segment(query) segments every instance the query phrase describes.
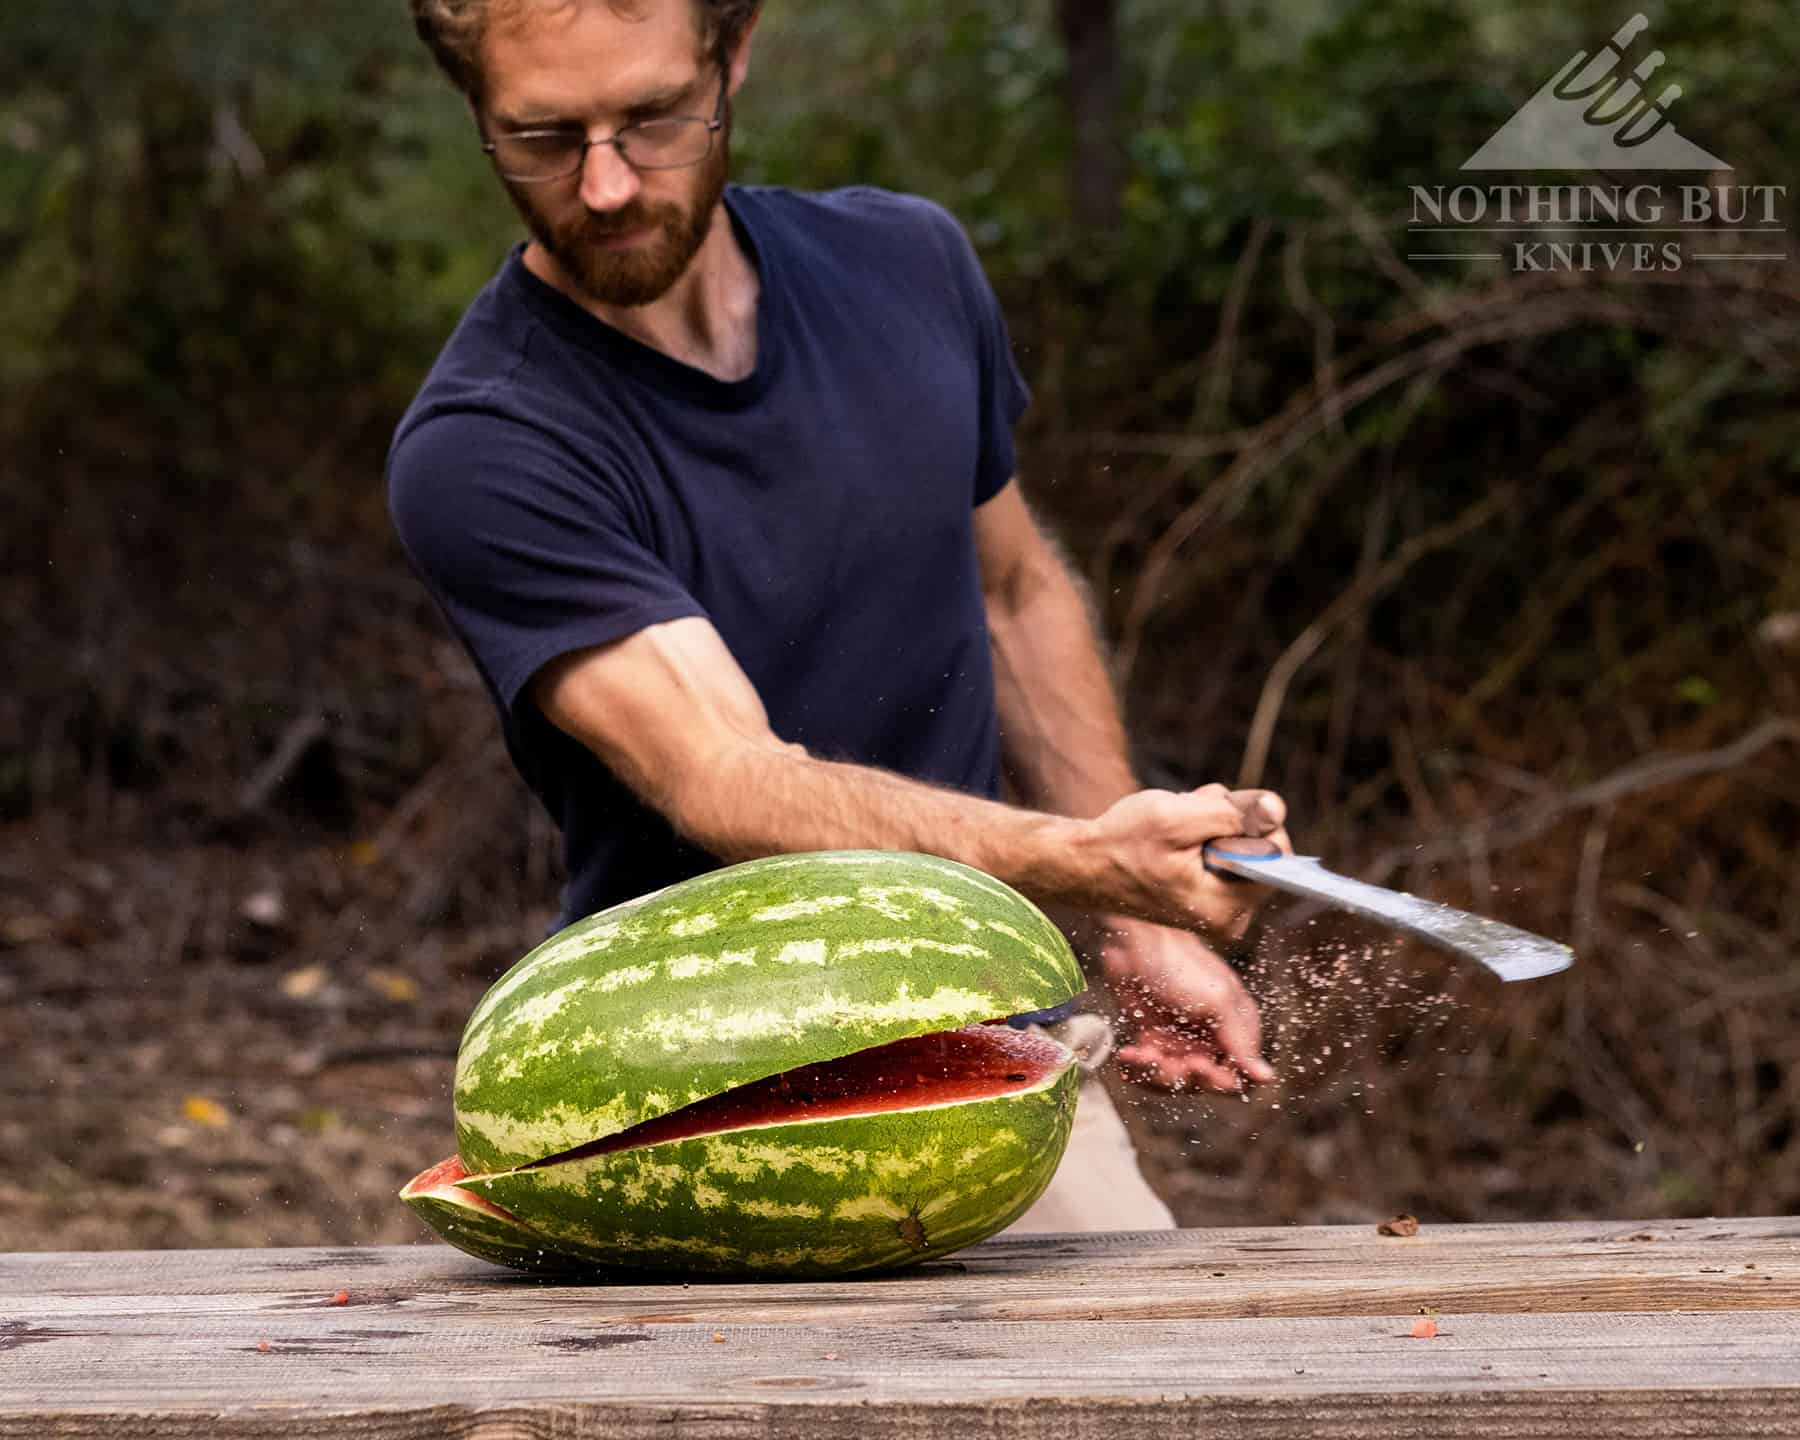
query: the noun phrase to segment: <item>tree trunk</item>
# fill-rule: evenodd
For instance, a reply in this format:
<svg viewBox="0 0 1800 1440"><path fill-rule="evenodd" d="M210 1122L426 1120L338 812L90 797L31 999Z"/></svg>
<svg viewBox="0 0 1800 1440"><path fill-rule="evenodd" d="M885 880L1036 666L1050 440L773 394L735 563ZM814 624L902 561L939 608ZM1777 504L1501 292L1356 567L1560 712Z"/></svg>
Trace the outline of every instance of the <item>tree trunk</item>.
<svg viewBox="0 0 1800 1440"><path fill-rule="evenodd" d="M1085 229L1107 229L1118 223L1124 171L1122 147L1118 137L1119 67L1117 28L1117 0L1058 0L1058 21L1068 61L1068 99L1072 131L1071 204L1076 222Z"/></svg>

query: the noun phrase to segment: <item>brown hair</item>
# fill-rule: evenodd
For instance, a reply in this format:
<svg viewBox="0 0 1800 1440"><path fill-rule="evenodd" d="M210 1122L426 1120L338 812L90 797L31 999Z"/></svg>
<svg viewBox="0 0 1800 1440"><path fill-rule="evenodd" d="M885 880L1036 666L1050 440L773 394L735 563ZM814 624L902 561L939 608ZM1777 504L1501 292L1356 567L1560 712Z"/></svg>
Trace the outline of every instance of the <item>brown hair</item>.
<svg viewBox="0 0 1800 1440"><path fill-rule="evenodd" d="M480 48L488 25L497 18L512 18L534 4L549 0L409 0L417 31L435 59L459 90L472 98L479 98L482 78ZM692 0L701 24L702 49L723 64L730 58L758 8L761 0ZM605 0L619 10L631 9L630 0Z"/></svg>

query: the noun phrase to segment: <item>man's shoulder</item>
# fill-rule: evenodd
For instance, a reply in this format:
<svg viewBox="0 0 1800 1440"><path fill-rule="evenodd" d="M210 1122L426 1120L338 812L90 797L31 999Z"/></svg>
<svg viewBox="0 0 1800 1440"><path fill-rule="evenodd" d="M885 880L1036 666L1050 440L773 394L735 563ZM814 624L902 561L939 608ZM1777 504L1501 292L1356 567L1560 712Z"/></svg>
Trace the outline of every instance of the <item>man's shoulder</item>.
<svg viewBox="0 0 1800 1440"><path fill-rule="evenodd" d="M428 422L443 415L506 411L505 395L527 361L534 322L513 293L507 270L516 261L510 258L470 303L444 345L395 431L395 447Z"/></svg>
<svg viewBox="0 0 1800 1440"><path fill-rule="evenodd" d="M912 223L938 227L958 224L942 205L924 196L863 184L820 190L800 190L784 186L735 184L730 188L733 200L797 222L842 223L849 226Z"/></svg>
<svg viewBox="0 0 1800 1440"><path fill-rule="evenodd" d="M775 230L783 248L819 251L861 260L871 253L917 256L921 242L929 243L932 255L942 261L966 244L961 225L947 209L927 197L867 185L857 185L818 191L801 191L778 186L733 186L732 199L749 218L753 230Z"/></svg>
<svg viewBox="0 0 1800 1440"><path fill-rule="evenodd" d="M395 429L388 454L390 482L397 474L423 467L434 474L480 467L493 472L501 461L529 462L534 471L570 471L592 476L605 469L603 458L618 459L612 445L618 430L604 367L586 364L586 354L555 327L530 294L517 250L469 305Z"/></svg>

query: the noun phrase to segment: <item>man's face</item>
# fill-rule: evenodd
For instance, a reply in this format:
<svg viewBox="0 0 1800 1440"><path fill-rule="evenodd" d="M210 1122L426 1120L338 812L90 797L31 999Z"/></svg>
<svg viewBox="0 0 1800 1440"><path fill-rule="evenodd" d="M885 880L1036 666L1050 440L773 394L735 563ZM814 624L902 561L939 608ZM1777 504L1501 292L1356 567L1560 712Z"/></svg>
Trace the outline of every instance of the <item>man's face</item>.
<svg viewBox="0 0 1800 1440"><path fill-rule="evenodd" d="M694 0L643 0L627 13L599 0L535 0L489 30L483 45L485 88L482 117L487 132L567 128L603 138L636 121L677 116L711 117L727 77L702 54ZM635 171L612 146L591 146L579 174L543 183L504 182L533 235L576 289L605 306L640 306L662 297L685 271L705 240L729 170L728 128L715 135L708 158L693 167Z"/></svg>

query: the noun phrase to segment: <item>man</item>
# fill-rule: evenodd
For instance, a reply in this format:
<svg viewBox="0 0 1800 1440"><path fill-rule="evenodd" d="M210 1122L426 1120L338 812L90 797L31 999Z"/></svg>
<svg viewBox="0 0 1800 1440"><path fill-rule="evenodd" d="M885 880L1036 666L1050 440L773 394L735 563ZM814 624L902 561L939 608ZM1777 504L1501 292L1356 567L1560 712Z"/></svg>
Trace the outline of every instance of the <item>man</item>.
<svg viewBox="0 0 1800 1440"><path fill-rule="evenodd" d="M1279 797L1210 786L1185 794L1139 790L1082 596L1034 523L1014 480L1011 429L1027 403L997 304L959 227L928 202L866 189L812 195L728 185L731 101L749 72L754 0L410 0L421 34L470 103L485 146L532 236L467 313L397 433L389 470L391 511L408 553L474 657L501 713L511 757L563 829L569 878L563 922L720 864L780 852L852 847L928 851L969 863L1082 917L1077 935L1141 1025L1121 1057L1159 1084L1232 1090L1267 1078L1255 1008L1232 972L1192 932L1234 936L1246 921L1245 891L1204 871L1198 851L1211 838L1249 832L1286 842ZM1083 1230L1173 1225L1142 1179L1116 1116L1098 1084L1085 1086L1070 1160L1025 1226ZM997 802L1002 758L1021 805Z"/></svg>

